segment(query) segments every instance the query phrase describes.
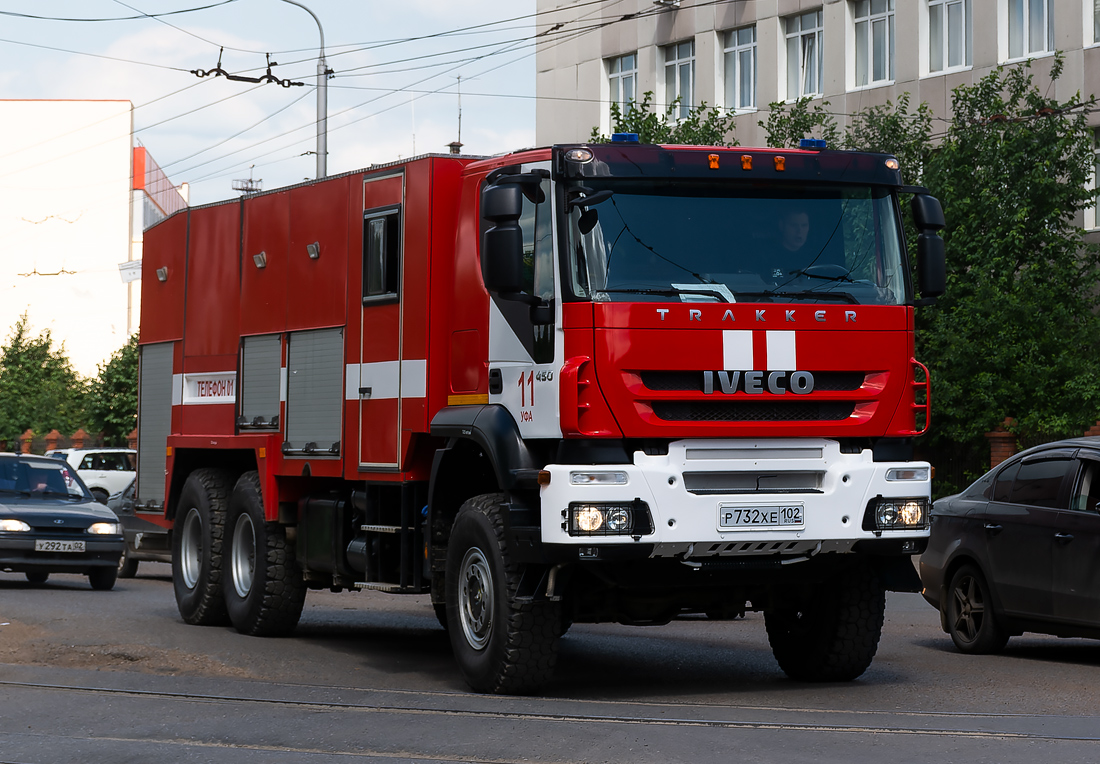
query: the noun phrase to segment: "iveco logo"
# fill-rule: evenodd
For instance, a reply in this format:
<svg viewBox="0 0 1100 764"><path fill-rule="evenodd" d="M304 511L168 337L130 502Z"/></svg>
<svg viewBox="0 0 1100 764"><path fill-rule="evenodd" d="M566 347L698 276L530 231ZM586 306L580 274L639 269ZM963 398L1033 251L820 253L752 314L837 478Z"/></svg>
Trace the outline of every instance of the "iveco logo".
<svg viewBox="0 0 1100 764"><path fill-rule="evenodd" d="M778 395L783 395L789 392L798 395L810 394L814 388L814 377L810 371L765 371L752 370L748 371L703 371L703 393L712 394L717 391L726 394L732 394L740 391L749 394L762 394L766 392Z"/></svg>

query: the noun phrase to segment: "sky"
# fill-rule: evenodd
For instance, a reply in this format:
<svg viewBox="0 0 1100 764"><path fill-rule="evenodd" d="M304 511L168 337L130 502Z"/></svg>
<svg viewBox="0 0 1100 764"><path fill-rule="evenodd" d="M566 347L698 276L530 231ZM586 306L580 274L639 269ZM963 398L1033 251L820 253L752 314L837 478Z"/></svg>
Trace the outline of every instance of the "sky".
<svg viewBox="0 0 1100 764"><path fill-rule="evenodd" d="M307 10L282 0L0 0L0 99L122 99L132 101L135 135L175 183L189 182L191 204L203 204L233 197L232 181L251 178L268 190L316 176L318 26ZM328 81L328 175L424 153L446 153L448 143L458 139L460 105L463 154L496 154L534 145L534 64L535 0L400 0L303 0L323 26L327 64L335 73ZM220 68L233 75L264 76L269 52L273 78L305 85L257 84L191 73Z"/></svg>

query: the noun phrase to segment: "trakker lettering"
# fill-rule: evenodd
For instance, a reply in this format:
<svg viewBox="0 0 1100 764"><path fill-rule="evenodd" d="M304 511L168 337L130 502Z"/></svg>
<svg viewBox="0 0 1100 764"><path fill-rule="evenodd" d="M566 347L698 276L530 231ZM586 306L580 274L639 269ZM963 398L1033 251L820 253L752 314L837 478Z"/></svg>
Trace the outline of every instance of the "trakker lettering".
<svg viewBox="0 0 1100 764"><path fill-rule="evenodd" d="M810 371L763 371L751 370L745 371L735 370L733 371L703 371L703 391L706 395L715 393L730 394L741 392L752 395L762 394L766 392L777 395L783 395L789 392L798 395L810 394L814 388L814 377Z"/></svg>
<svg viewBox="0 0 1100 764"><path fill-rule="evenodd" d="M804 309L783 309L783 322L788 323L797 321L803 317L809 318L811 311ZM687 318L689 322L704 322L702 310L695 308L687 309ZM815 322L821 323L828 321L828 314L826 310L817 309L812 311L812 317ZM855 323L857 319L857 310L843 310L843 323ZM767 309L756 309L754 313L754 320L761 323L768 322ZM736 322L736 317L731 309L726 309L718 322ZM661 322L666 322L671 309L667 308L655 308Z"/></svg>

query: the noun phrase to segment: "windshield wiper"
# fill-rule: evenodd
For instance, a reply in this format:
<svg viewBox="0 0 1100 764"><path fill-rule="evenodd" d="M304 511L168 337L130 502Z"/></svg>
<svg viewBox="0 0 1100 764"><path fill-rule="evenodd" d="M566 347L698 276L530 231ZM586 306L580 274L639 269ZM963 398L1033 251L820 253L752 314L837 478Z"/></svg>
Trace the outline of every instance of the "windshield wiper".
<svg viewBox="0 0 1100 764"><path fill-rule="evenodd" d="M692 294L720 298L720 302L727 303L731 302L721 292L714 289L707 289L703 288L695 289L673 288L664 289L648 288L610 288L608 289L595 290L596 293L618 293L652 295L669 296L678 296L682 294Z"/></svg>
<svg viewBox="0 0 1100 764"><path fill-rule="evenodd" d="M735 294L739 297L764 297L768 298L783 297L795 297L817 299L831 299L852 304L860 304L852 295L845 292L804 290L796 291L786 291L772 290L757 292L746 292L740 291Z"/></svg>

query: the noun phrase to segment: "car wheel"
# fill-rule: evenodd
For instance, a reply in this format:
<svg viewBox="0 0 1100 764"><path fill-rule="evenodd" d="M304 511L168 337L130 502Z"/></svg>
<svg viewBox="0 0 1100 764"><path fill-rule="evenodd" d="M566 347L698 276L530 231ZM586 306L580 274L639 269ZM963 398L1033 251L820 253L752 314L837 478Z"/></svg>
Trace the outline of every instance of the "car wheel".
<svg viewBox="0 0 1100 764"><path fill-rule="evenodd" d="M44 571L27 571L25 574L27 581L33 584L41 584L46 582L49 577L49 573Z"/></svg>
<svg viewBox="0 0 1100 764"><path fill-rule="evenodd" d="M963 565L951 578L945 603L948 632L957 648L963 653L974 654L991 654L1001 652L1007 643L1009 636L1006 630L999 624L993 611L989 585L979 569L973 565Z"/></svg>
<svg viewBox="0 0 1100 764"><path fill-rule="evenodd" d="M292 632L300 619L306 592L301 570L295 558L293 543L288 543L284 526L265 520L260 480L256 471L243 474L235 485L229 503L227 526L229 530L229 545L223 580L224 599L231 622L239 632L256 636L281 636Z"/></svg>
<svg viewBox="0 0 1100 764"><path fill-rule="evenodd" d="M106 506L109 498L108 492L99 488L91 488L90 492L96 501Z"/></svg>
<svg viewBox="0 0 1100 764"><path fill-rule="evenodd" d="M126 544L119 561L118 570L118 577L126 579L133 578L136 574L138 569L139 561L131 556L128 543Z"/></svg>
<svg viewBox="0 0 1100 764"><path fill-rule="evenodd" d="M89 583L94 590L103 591L109 591L114 587L118 574L118 568L117 567L97 567L89 571L88 575Z"/></svg>
<svg viewBox="0 0 1100 764"><path fill-rule="evenodd" d="M521 693L534 691L551 679L556 663L561 626L560 603L543 600L517 602L517 592L524 569L512 559L504 539L503 514L501 508L506 496L498 493L479 496L464 503L453 525L447 553L446 585L447 629L456 659L464 679L476 692Z"/></svg>
<svg viewBox="0 0 1100 764"><path fill-rule="evenodd" d="M782 670L791 678L802 681L850 681L860 676L869 666L875 655L884 620L885 591L875 572L868 566L862 565L835 576L822 587L798 604L783 604L765 611L765 626L773 653Z"/></svg>
<svg viewBox="0 0 1100 764"><path fill-rule="evenodd" d="M226 471L202 467L189 474L180 495L172 532L172 561L173 585L178 609L184 621L194 625L221 625L228 622L222 586L222 552L228 494L231 486L231 475Z"/></svg>

